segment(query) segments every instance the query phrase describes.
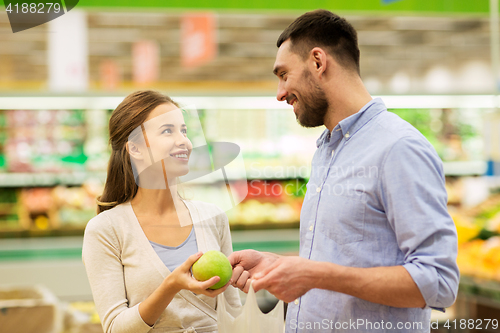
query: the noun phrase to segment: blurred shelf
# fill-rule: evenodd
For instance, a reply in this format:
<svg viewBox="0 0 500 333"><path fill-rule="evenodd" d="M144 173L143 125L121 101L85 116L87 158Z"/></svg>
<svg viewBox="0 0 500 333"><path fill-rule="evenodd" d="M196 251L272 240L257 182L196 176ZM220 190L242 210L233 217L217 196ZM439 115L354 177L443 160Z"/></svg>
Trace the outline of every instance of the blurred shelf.
<svg viewBox="0 0 500 333"><path fill-rule="evenodd" d="M76 258L80 259L83 241L83 229L73 229L81 234L77 236L67 236L58 237L54 234L44 237L3 239L0 243L0 262L15 261L64 259ZM299 229L290 229L288 230L277 230L235 231L231 232L233 243L233 250L253 249L261 251L269 251L277 253L298 253L299 247Z"/></svg>
<svg viewBox="0 0 500 333"><path fill-rule="evenodd" d="M2 242L6 239L12 239L21 238L25 239L42 237L40 238L50 237L54 237L79 236L83 236L85 226L78 227L64 227L56 229L23 229L19 227L15 228L10 228L0 229L0 239L3 239Z"/></svg>
<svg viewBox="0 0 500 333"><path fill-rule="evenodd" d="M45 172L41 173L5 173L0 173L0 187L38 187L62 185L74 186L83 184L86 180L95 179L103 183L106 177L106 172L74 172L52 173ZM443 162L445 175L452 176L484 175L487 166L485 161L458 161L456 162ZM260 169L255 169L247 173L248 180L276 180L299 179L305 179L302 171L299 176L289 168L285 169L290 171L277 170L276 172L273 168L264 168ZM214 173L208 177L189 181L190 184L198 185L210 184L224 181L223 177L218 174ZM228 180L233 181L239 179L228 177Z"/></svg>
<svg viewBox="0 0 500 333"><path fill-rule="evenodd" d="M106 109L113 110L122 101L125 96L98 96L94 95L72 96L20 96L16 97L6 96L0 96L0 109L30 109L34 110L47 109ZM406 109L439 108L471 108L492 109L500 105L500 96L490 95L381 95L376 97L381 97L388 108L393 109L399 108ZM278 102L274 95L264 96L172 96L172 98L184 106L193 105L198 109L232 109L236 110L251 109L279 109L292 110L291 106L283 102Z"/></svg>
<svg viewBox="0 0 500 333"><path fill-rule="evenodd" d="M303 179L309 178L311 171L309 166L290 165L284 166L264 166L247 168L246 172L248 180L280 180ZM483 175L487 172L487 161L446 161L442 163L445 175L454 176ZM198 183L203 184L218 181L223 181L223 178L219 175L215 173L209 177L206 177L202 180L193 179L192 183ZM237 180L234 178L228 177L229 180Z"/></svg>
<svg viewBox="0 0 500 333"><path fill-rule="evenodd" d="M43 230L41 229L24 229L20 227L4 228L0 228L0 239L26 238L47 237L83 236L85 225L79 226L65 226L58 228L52 228ZM275 232L275 231L282 232L286 232L289 230L299 230L300 222L285 223L277 223L273 222L252 224L230 223L231 232L250 232L254 231Z"/></svg>
<svg viewBox="0 0 500 333"><path fill-rule="evenodd" d="M74 172L52 173L47 172L37 173L10 173L4 172L0 174L0 187L47 187L59 185L75 186L80 185L89 180L94 179L104 184L106 177L106 172ZM216 173L214 173L201 178L192 180L186 184L203 185L224 182L224 178ZM302 179L302 177L295 177L292 173L288 174L281 173L277 174L267 172L265 173L260 173L265 177L259 178L248 177L249 180L256 180L260 179L265 180L271 180ZM243 179L228 176L228 181L234 181L241 180Z"/></svg>
<svg viewBox="0 0 500 333"><path fill-rule="evenodd" d="M230 222L230 227L231 231L241 231L246 230L250 231L257 230L266 230L264 231L271 230L298 229L300 226L300 222L296 222L284 223L280 223L270 222L266 223L244 224L231 224Z"/></svg>
<svg viewBox="0 0 500 333"><path fill-rule="evenodd" d="M463 319L473 320L476 324L475 329L465 330L463 332L475 332L480 330L483 332L498 332L499 327L500 309L500 281L487 280L469 276L462 275L460 279L459 291L454 306L457 320Z"/></svg>
<svg viewBox="0 0 500 333"><path fill-rule="evenodd" d="M16 97L0 96L0 109L8 110L11 109L28 109L32 110L55 109L85 109L89 110L102 109L112 110L123 101L125 95L121 96L24 96ZM173 99L183 106L194 106L198 109L280 109L292 109L292 106L285 103L277 101L275 96L187 96L172 96Z"/></svg>
<svg viewBox="0 0 500 333"><path fill-rule="evenodd" d="M259 230L231 231L233 247L233 251L237 251L247 249L252 249L260 251L284 254L298 254L300 242L300 232L298 228L292 229L268 230Z"/></svg>
<svg viewBox="0 0 500 333"><path fill-rule="evenodd" d="M82 240L82 236L74 236L72 237L59 237L27 238L5 239L0 242L0 261L7 261L47 259L54 259L74 257L81 257Z"/></svg>
<svg viewBox="0 0 500 333"><path fill-rule="evenodd" d="M450 176L460 176L485 175L487 168L487 163L484 161L454 161L450 162L443 162L443 166L445 175Z"/></svg>
<svg viewBox="0 0 500 333"><path fill-rule="evenodd" d="M278 180L293 179L305 179L309 177L310 173L310 167L292 166L274 168L271 166L254 168L247 172L248 179L252 180L265 179L274 179ZM452 176L485 175L487 168L487 163L484 161L448 161L443 163L443 167L445 175Z"/></svg>
<svg viewBox="0 0 500 333"><path fill-rule="evenodd" d="M38 187L62 185L74 186L83 184L85 182L91 179L95 179L103 183L106 177L106 172L74 172L52 173L44 172L42 173L0 173L0 187Z"/></svg>
<svg viewBox="0 0 500 333"><path fill-rule="evenodd" d="M485 176L484 178L486 179L488 186L490 190L492 189L496 189L500 188L500 176Z"/></svg>
<svg viewBox="0 0 500 333"><path fill-rule="evenodd" d="M469 297L473 297L482 303L486 305L500 309L500 281L488 280L478 278L469 276L463 275L460 280L459 288L461 292Z"/></svg>

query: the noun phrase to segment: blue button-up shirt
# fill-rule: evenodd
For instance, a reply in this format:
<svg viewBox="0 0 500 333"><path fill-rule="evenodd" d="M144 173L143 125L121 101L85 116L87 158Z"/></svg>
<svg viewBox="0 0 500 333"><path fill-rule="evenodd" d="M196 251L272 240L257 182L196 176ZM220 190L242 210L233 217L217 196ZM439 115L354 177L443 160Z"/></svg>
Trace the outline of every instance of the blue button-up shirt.
<svg viewBox="0 0 500 333"><path fill-rule="evenodd" d="M342 120L331 132L326 128L317 142L318 148L312 160L311 174L301 212L300 231L300 257L352 267L402 266L409 272L422 294L427 304L426 308L398 308L373 303L349 295L321 289L313 289L288 306L286 332L430 332L430 307L443 308L453 304L458 290L459 272L456 264L457 246L456 228L447 210L447 197L442 163L434 149L421 133L408 123L387 110L381 99L377 98L368 103L358 112Z"/></svg>

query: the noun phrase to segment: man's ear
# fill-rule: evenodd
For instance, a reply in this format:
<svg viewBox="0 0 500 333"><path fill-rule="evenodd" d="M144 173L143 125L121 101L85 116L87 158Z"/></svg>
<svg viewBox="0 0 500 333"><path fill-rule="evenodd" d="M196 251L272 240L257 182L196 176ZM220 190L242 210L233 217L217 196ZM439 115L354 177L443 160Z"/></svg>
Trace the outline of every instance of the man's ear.
<svg viewBox="0 0 500 333"><path fill-rule="evenodd" d="M327 60L327 55L325 51L321 48L319 47L314 47L310 52L310 58L312 66L312 73L316 73L316 75L320 77L327 71L327 67L329 66L329 62Z"/></svg>
<svg viewBox="0 0 500 333"><path fill-rule="evenodd" d="M126 145L127 152L131 155L130 156L137 160L144 160L144 157L142 153L137 145L131 141L128 141Z"/></svg>

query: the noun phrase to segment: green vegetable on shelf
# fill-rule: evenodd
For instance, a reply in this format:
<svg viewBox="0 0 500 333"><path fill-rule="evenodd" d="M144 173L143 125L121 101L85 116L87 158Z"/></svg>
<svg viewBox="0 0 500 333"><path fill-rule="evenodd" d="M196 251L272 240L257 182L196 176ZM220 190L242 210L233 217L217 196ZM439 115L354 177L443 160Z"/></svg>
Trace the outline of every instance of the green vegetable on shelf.
<svg viewBox="0 0 500 333"><path fill-rule="evenodd" d="M500 233L496 231L492 231L484 228L482 228L478 234L478 235L471 239L471 241L474 240L478 239L482 240L486 240L492 237L496 236L500 236Z"/></svg>

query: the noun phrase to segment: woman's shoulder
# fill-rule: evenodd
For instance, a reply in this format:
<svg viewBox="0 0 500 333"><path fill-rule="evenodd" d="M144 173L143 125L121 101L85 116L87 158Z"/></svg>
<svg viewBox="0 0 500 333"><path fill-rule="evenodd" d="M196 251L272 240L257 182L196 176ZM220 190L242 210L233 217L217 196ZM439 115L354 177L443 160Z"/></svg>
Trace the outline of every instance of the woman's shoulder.
<svg viewBox="0 0 500 333"><path fill-rule="evenodd" d="M101 212L94 217L88 222L86 227L86 231L105 230L111 228L115 225L119 224L119 221L124 219L127 214L126 209L125 204L121 204L114 207Z"/></svg>
<svg viewBox="0 0 500 333"><path fill-rule="evenodd" d="M85 228L83 240L83 248L82 252L84 256L97 255L102 255L101 251L104 249L112 251L118 255L120 251L123 241L124 230L129 229L124 225L126 222L126 218L124 218L123 207L120 205L104 211L98 214L94 218L90 219Z"/></svg>

